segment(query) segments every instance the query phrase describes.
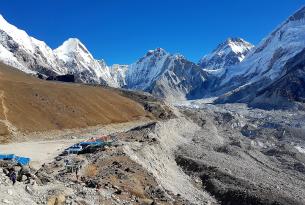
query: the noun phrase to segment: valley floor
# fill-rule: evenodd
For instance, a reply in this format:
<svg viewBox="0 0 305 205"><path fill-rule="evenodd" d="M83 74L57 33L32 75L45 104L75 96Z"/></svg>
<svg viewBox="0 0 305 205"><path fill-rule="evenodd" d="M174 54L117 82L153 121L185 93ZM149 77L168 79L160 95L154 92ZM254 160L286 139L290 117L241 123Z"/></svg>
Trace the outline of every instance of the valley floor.
<svg viewBox="0 0 305 205"><path fill-rule="evenodd" d="M33 140L40 138L39 134L31 137L32 141L13 144L1 145L0 149L6 149L8 153L11 148L17 148L15 152L33 157L33 169L34 180L19 182L13 187L5 174L0 174L0 197L4 204L144 204L239 204L255 205L259 204L300 205L305 203L305 155L303 151L305 142L305 126L304 113L300 111L296 112L252 109L242 104L213 105L200 102L196 106L188 104L172 109L177 117L156 121L141 121L90 128L83 130L70 130L51 133L45 141ZM87 137L103 135L112 134L117 139L113 145L92 153L88 153L77 155L57 156L63 149ZM80 165L79 176L77 180L75 173L67 171L65 165L66 160Z"/></svg>

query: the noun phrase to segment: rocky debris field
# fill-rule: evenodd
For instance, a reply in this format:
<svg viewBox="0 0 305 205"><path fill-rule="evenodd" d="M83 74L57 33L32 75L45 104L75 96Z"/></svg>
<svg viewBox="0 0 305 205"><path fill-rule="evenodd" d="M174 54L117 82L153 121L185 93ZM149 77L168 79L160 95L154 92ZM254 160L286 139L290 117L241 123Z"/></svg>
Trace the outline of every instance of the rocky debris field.
<svg viewBox="0 0 305 205"><path fill-rule="evenodd" d="M176 152L176 161L184 170L189 175L199 179L202 184L202 188L218 199L221 204L281 204L285 205L290 204L305 204L305 156L303 150L305 141L304 132L305 124L303 111L268 111L257 109L251 109L242 104L212 105L205 104L195 108L181 107L182 112L201 127L192 138L192 142L183 144Z"/></svg>

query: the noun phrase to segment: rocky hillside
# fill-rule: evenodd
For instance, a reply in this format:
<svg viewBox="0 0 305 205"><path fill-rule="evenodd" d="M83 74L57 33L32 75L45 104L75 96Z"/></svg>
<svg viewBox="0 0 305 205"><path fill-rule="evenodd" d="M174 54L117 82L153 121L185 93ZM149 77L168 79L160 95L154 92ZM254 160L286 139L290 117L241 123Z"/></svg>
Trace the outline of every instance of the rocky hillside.
<svg viewBox="0 0 305 205"><path fill-rule="evenodd" d="M9 140L11 137L18 136L23 133L27 133L31 132L70 128L77 128L105 124L130 121L140 119L151 116L144 109L144 107L132 100L122 96L116 92L105 88L88 86L77 84L60 83L41 80L27 75L6 65L0 64L0 94L2 105L0 112L1 141Z"/></svg>

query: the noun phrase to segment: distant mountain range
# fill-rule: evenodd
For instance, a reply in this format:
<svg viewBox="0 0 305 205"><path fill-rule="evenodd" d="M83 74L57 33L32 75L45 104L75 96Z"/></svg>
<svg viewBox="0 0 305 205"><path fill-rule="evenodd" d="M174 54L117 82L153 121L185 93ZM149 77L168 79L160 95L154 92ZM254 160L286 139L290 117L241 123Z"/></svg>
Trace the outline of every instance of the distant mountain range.
<svg viewBox="0 0 305 205"><path fill-rule="evenodd" d="M229 38L218 46L212 53L206 55L196 63L190 61L181 55L171 54L160 48L148 51L145 55L136 62L130 65L117 65L108 66L105 61L95 59L85 46L77 38L70 38L57 48L53 50L43 42L31 37L25 32L8 23L4 18L0 15L0 60L27 73L45 77L72 74L78 82L106 85L150 92L154 95L172 101L217 97L217 103L235 102L244 102L257 106L267 107L271 106L290 105L291 101L304 102L304 76L305 20L305 7L299 10L278 27L255 47L250 43L240 38Z"/></svg>

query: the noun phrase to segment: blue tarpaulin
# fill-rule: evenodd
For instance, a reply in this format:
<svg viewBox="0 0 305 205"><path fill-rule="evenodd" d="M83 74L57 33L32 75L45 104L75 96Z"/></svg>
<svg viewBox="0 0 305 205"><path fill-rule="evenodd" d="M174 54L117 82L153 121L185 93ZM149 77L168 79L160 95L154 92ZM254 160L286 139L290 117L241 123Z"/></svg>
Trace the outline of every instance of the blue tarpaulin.
<svg viewBox="0 0 305 205"><path fill-rule="evenodd" d="M30 161L30 158L23 157L17 156L13 154L1 155L0 153L0 160L10 160L15 161L19 164L23 166L26 165L28 165Z"/></svg>
<svg viewBox="0 0 305 205"><path fill-rule="evenodd" d="M0 160L13 160L16 156L13 154L9 154L5 155L0 155Z"/></svg>
<svg viewBox="0 0 305 205"><path fill-rule="evenodd" d="M24 166L24 165L28 165L30 161L30 158L16 156L15 160L21 165Z"/></svg>

